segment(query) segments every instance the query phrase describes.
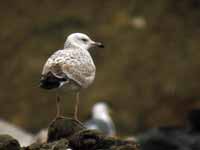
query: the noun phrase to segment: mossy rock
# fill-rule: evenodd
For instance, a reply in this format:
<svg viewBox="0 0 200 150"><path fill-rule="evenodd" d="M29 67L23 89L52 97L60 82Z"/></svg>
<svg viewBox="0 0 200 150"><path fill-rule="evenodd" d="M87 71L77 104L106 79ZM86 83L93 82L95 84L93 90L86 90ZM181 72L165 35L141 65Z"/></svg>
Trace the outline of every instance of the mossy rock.
<svg viewBox="0 0 200 150"><path fill-rule="evenodd" d="M8 135L0 135L0 150L20 150L20 145L18 141L12 137Z"/></svg>
<svg viewBox="0 0 200 150"><path fill-rule="evenodd" d="M96 130L89 130L84 127L81 123L73 119L63 117L61 118L56 119L49 125L48 142L49 142L58 140L62 138L66 138L69 142L69 147L70 147L74 150L101 150L126 150L136 150L138 149L138 145L134 142L122 140L118 138L114 137L108 137Z"/></svg>
<svg viewBox="0 0 200 150"><path fill-rule="evenodd" d="M99 132L95 130L83 130L79 132L74 134L69 140L69 144L72 148L76 149L87 150L124 150L136 150L138 149L138 145L135 142L122 140L116 137L108 137Z"/></svg>
<svg viewBox="0 0 200 150"><path fill-rule="evenodd" d="M76 133L81 130L85 129L85 128L82 124L75 120L70 118L63 117L59 117L52 121L48 129L48 140L46 141L51 142L64 138L66 138L66 139L73 135L75 133Z"/></svg>
<svg viewBox="0 0 200 150"><path fill-rule="evenodd" d="M22 149L25 150L67 150L69 148L69 144L67 139L60 139L60 140L49 143L42 143L44 144L35 143L25 148Z"/></svg>
<svg viewBox="0 0 200 150"><path fill-rule="evenodd" d="M42 144L37 142L27 147L20 148L19 142L11 137L7 135L4 135L0 136L0 150L71 150L69 149L76 150L138 150L138 145L134 142L122 140L116 137L109 137L103 134L96 130L89 130L84 127L80 122L70 118L61 117L54 120L53 120L48 129L48 138L47 142Z"/></svg>

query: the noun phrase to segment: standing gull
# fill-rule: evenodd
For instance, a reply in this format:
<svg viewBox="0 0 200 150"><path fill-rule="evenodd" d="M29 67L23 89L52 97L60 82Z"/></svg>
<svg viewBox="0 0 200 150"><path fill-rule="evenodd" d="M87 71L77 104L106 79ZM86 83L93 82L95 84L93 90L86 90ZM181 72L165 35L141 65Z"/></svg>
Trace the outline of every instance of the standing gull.
<svg viewBox="0 0 200 150"><path fill-rule="evenodd" d="M86 34L80 33L73 33L68 36L63 49L57 51L49 57L45 64L43 68L42 74L40 82L40 87L44 88L45 89L53 89L62 87L65 84L67 88L76 91L76 103L74 113L74 119L78 121L78 116L79 97L79 93L82 88L87 88L93 81L95 77L96 68L92 58L88 50L93 47L99 47L103 48L104 47L101 42L96 42L90 39ZM59 100L60 102L58 95L57 96L57 117L61 116L60 115L60 105Z"/></svg>

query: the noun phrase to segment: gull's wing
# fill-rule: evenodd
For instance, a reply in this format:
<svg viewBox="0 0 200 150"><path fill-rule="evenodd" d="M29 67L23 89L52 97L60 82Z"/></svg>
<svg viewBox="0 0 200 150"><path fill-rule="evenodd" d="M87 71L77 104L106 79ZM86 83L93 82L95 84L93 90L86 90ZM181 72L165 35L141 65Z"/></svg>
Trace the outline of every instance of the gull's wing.
<svg viewBox="0 0 200 150"><path fill-rule="evenodd" d="M42 74L43 75L47 74L49 72L53 73L56 77L61 78L63 78L67 76L69 79L73 80L83 87L86 87L94 80L95 72L96 69L92 59L88 51L84 50L76 49L65 49L63 50L59 50L52 55L47 61L44 66Z"/></svg>
<svg viewBox="0 0 200 150"><path fill-rule="evenodd" d="M52 74L59 78L61 78L65 77L65 73L64 73L62 68L63 68L64 63L67 58L65 53L63 53L63 50L59 50L57 51L52 55L49 57L45 64L43 68L42 75L45 75L49 73L49 72L54 73Z"/></svg>

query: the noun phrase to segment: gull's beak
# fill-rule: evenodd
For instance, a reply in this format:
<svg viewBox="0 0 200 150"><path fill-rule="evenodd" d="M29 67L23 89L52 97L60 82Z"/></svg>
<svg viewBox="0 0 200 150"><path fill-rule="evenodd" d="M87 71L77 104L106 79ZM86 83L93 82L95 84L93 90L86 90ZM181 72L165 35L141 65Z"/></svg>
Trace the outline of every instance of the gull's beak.
<svg viewBox="0 0 200 150"><path fill-rule="evenodd" d="M94 42L93 40L92 45L97 47L104 48L104 45L100 42Z"/></svg>

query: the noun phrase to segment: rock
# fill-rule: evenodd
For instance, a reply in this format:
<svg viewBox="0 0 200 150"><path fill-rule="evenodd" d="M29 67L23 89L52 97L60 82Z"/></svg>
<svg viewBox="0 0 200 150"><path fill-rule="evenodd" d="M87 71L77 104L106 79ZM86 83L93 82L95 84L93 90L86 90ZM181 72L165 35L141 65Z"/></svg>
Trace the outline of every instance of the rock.
<svg viewBox="0 0 200 150"><path fill-rule="evenodd" d="M56 119L49 125L48 142L49 142L58 140L62 138L66 138L69 142L69 147L70 147L74 150L95 150L99 149L104 150L137 150L138 146L135 142L131 141L122 140L117 138L111 137L109 137L103 134L96 130L91 130L85 129L82 124L72 119L63 117L61 118Z"/></svg>
<svg viewBox="0 0 200 150"><path fill-rule="evenodd" d="M28 147L27 147L22 150L65 150L69 149L68 142L68 140L66 139L60 139L60 140L49 143L38 144L38 143L33 144Z"/></svg>
<svg viewBox="0 0 200 150"><path fill-rule="evenodd" d="M0 150L20 150L20 146L18 141L12 137L8 135L0 135Z"/></svg>
<svg viewBox="0 0 200 150"><path fill-rule="evenodd" d="M70 118L63 117L59 117L52 121L52 122L49 127L48 132L48 137L47 142L52 142L58 140L62 138L67 138L71 136L75 133L81 130L85 129L85 128L82 124L75 120Z"/></svg>
<svg viewBox="0 0 200 150"><path fill-rule="evenodd" d="M138 150L138 145L134 142L132 141L122 140L118 138L114 137L109 137L103 134L96 130L91 130L87 129L79 122L69 118L61 117L56 119L50 124L50 125L48 129L48 139L47 143L41 143L37 142L27 147L24 147L20 149L20 145L19 144L16 140L11 137L7 135L4 135L0 136L0 150Z"/></svg>
<svg viewBox="0 0 200 150"><path fill-rule="evenodd" d="M121 140L117 138L113 137L108 137L104 135L97 131L93 130L83 130L73 135L69 140L69 144L72 149L90 150L95 150L99 149L104 150L126 150L136 150L138 149L138 145L134 142L130 141Z"/></svg>

